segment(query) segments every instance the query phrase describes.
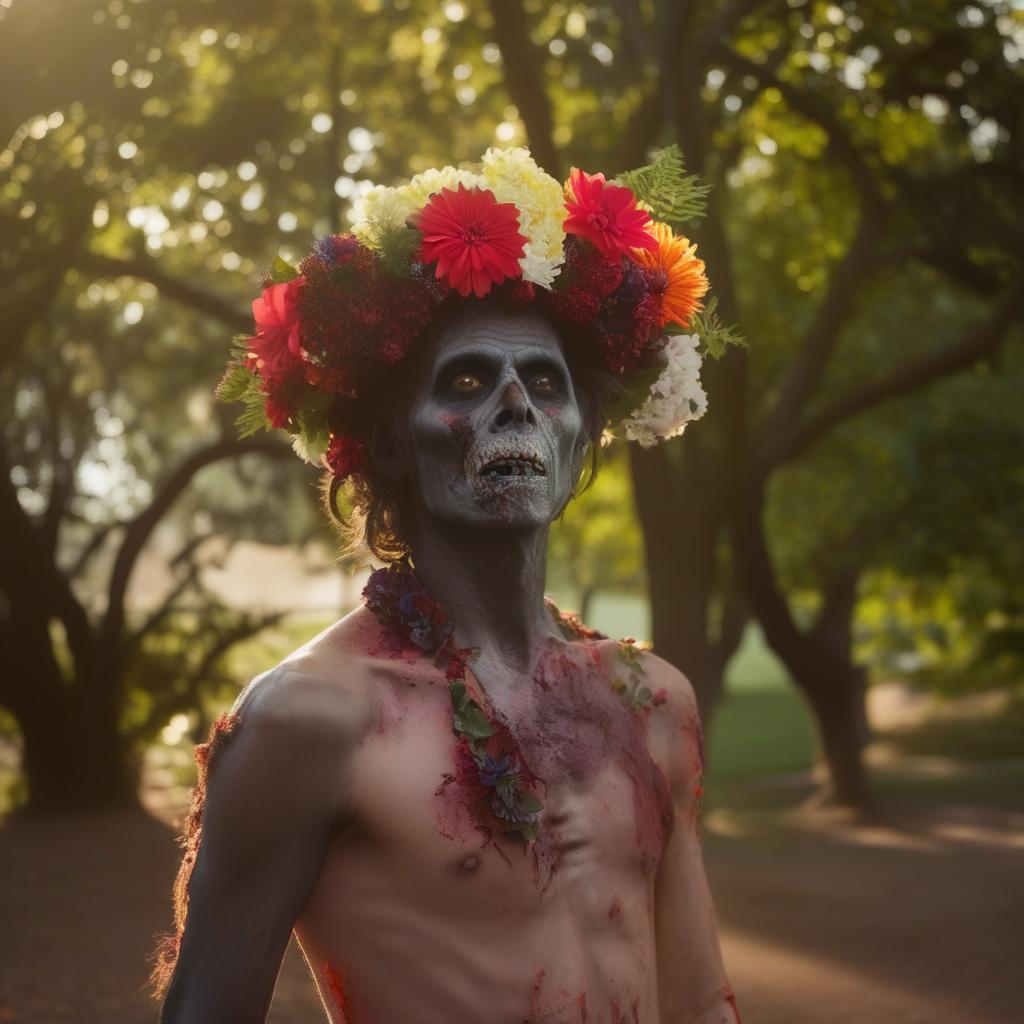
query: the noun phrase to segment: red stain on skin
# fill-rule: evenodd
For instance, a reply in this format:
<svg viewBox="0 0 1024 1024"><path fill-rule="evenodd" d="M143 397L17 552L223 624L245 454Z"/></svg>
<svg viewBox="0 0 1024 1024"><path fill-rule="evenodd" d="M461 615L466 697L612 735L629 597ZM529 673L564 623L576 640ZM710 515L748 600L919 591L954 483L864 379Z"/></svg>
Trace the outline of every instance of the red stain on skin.
<svg viewBox="0 0 1024 1024"><path fill-rule="evenodd" d="M560 645L541 657L534 679L535 693L523 710L512 709L510 726L530 767L542 779L569 779L575 782L591 779L613 760L622 768L632 784L638 846L647 870L654 871L672 823L673 805L668 782L648 751L644 718L627 709L611 685L613 669L602 662L596 673L592 668L592 648L617 651L617 644L600 641L581 641L568 653Z"/></svg>
<svg viewBox="0 0 1024 1024"><path fill-rule="evenodd" d="M635 997L630 1008L630 1014L628 1019L617 1000L612 1000L612 1017L611 1024L639 1024L639 997Z"/></svg>
<svg viewBox="0 0 1024 1024"><path fill-rule="evenodd" d="M540 1022L543 1018L543 1014L541 1004L541 993L547 973L544 968L540 968L536 973L532 987L526 1024L534 1024L534 1022Z"/></svg>
<svg viewBox="0 0 1024 1024"><path fill-rule="evenodd" d="M340 1016L338 1024L353 1024L347 997L345 991L343 974L332 966L329 962L324 962L321 966L321 972L324 978L333 1003Z"/></svg>
<svg viewBox="0 0 1024 1024"><path fill-rule="evenodd" d="M588 1015L586 994L582 992L578 994L577 1000L580 1012L580 1024L587 1024L589 1018Z"/></svg>
<svg viewBox="0 0 1024 1024"><path fill-rule="evenodd" d="M727 981L721 986L720 991L723 996L730 1006L735 1016L736 1024L742 1024L740 1015L737 1007L734 993Z"/></svg>
<svg viewBox="0 0 1024 1024"><path fill-rule="evenodd" d="M444 773L441 782L434 791L436 827L440 835L450 840L472 846L480 853L489 847L495 850L510 867L512 862L501 844L495 842L495 832L483 819L479 806L481 795L478 772L462 741L452 747L454 771Z"/></svg>
<svg viewBox="0 0 1024 1024"><path fill-rule="evenodd" d="M705 768L706 760L704 740L700 721L698 717L695 721L695 732L697 745L699 774L703 775Z"/></svg>
<svg viewBox="0 0 1024 1024"><path fill-rule="evenodd" d="M472 427L467 417L459 414L441 413L439 419L449 430L465 449L472 440Z"/></svg>
<svg viewBox="0 0 1024 1024"><path fill-rule="evenodd" d="M611 920L621 915L623 911L623 904L621 898L616 897L612 903L608 911L608 918Z"/></svg>

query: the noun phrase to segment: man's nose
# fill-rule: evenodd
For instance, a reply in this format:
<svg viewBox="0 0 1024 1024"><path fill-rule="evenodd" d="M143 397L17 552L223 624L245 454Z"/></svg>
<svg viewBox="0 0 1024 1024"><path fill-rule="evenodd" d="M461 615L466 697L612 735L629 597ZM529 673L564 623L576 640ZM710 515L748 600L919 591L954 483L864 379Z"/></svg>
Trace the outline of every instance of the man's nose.
<svg viewBox="0 0 1024 1024"><path fill-rule="evenodd" d="M499 407L494 422L496 427L503 428L513 425L522 425L535 422L533 410L525 393L518 381L509 381L502 390L499 400Z"/></svg>

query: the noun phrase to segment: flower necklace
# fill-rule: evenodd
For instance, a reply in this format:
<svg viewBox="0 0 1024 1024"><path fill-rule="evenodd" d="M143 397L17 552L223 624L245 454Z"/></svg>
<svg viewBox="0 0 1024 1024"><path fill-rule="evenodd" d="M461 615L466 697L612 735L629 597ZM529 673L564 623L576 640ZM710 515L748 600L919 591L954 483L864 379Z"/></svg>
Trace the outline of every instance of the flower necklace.
<svg viewBox="0 0 1024 1024"><path fill-rule="evenodd" d="M383 626L395 652L414 646L425 654L433 654L435 666L444 671L452 704L452 728L469 771L484 796L484 810L496 828L509 837L530 845L540 835L540 814L544 806L534 790L544 784L527 767L508 728L490 718L469 692L466 682L467 663L475 652L455 645L452 624L442 606L434 600L407 558L372 572L362 594L367 606ZM612 688L632 711L662 703L642 682L641 650L631 639L619 642L619 653L627 669L628 680L617 676L612 680ZM583 625L576 615L562 613L548 597L544 603L567 640L606 639L604 635Z"/></svg>
<svg viewBox="0 0 1024 1024"><path fill-rule="evenodd" d="M426 654L434 654L434 664L444 672L449 688L453 711L452 728L459 741L460 750L473 769L476 782L483 792L485 809L498 829L511 838L530 844L538 838L543 803L531 789L539 782L522 762L514 740L507 729L494 723L469 693L466 684L466 664L474 651L456 647L451 623L441 605L433 599L409 562L405 560L372 572L363 592L366 604L385 628L397 650L412 645Z"/></svg>

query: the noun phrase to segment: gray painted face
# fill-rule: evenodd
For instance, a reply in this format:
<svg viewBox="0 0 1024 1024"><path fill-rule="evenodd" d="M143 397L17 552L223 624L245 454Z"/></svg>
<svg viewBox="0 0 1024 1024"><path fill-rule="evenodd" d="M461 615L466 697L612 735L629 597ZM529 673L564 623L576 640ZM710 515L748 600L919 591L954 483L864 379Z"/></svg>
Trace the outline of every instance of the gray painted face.
<svg viewBox="0 0 1024 1024"><path fill-rule="evenodd" d="M543 526L551 521L569 499L586 446L583 421L558 334L548 321L532 311L514 314L483 307L455 323L439 337L414 382L408 417L420 511L449 523L496 529Z"/></svg>

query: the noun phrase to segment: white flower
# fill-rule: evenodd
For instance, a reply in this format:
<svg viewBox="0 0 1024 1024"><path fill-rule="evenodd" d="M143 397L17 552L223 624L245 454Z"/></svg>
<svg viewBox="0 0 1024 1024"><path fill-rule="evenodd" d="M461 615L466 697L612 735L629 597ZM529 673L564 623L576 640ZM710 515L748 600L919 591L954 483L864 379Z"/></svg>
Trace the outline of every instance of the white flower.
<svg viewBox="0 0 1024 1024"><path fill-rule="evenodd" d="M549 289L560 272L560 260L557 264L553 261L535 253L533 242L527 242L524 246L524 255L519 261L522 272L523 279L536 285Z"/></svg>
<svg viewBox="0 0 1024 1024"><path fill-rule="evenodd" d="M380 248L382 239L405 224L409 216L425 206L431 195L445 188L455 189L460 182L467 187L487 187L480 175L450 166L433 168L413 177L407 184L396 187L376 186L354 202L352 213L353 233L370 248Z"/></svg>
<svg viewBox="0 0 1024 1024"><path fill-rule="evenodd" d="M420 210L428 201L431 195L445 188L455 190L460 183L467 188L479 187L483 188L487 187L481 176L474 171L459 169L449 165L439 169L432 168L413 177L407 185L399 186L396 190L403 201L409 204L409 213Z"/></svg>
<svg viewBox="0 0 1024 1024"><path fill-rule="evenodd" d="M523 255L519 261L524 280L545 288L551 287L564 261L564 221L566 214L563 186L539 167L525 148L504 149L492 147L484 154L478 171L447 166L429 169L413 177L407 184L394 187L377 186L355 201L351 216L353 233L370 248L380 248L384 238L404 225L410 216L423 208L433 194L445 188L456 189L459 184L491 190L498 202L515 204L518 214L520 231L526 240Z"/></svg>
<svg viewBox="0 0 1024 1024"><path fill-rule="evenodd" d="M642 405L622 421L627 440L637 441L644 447L651 447L662 441L682 434L686 424L703 416L707 407L707 397L700 384L699 373L702 361L698 351L699 337L695 334L670 336L664 351L669 361L651 388L648 396Z"/></svg>
<svg viewBox="0 0 1024 1024"><path fill-rule="evenodd" d="M307 463L313 465L320 465L322 455L327 451L329 439L326 430L311 438L301 432L292 436L292 446L295 453Z"/></svg>
<svg viewBox="0 0 1024 1024"><path fill-rule="evenodd" d="M563 186L539 167L526 149L521 147L506 149L490 147L482 157L481 176L484 186L490 188L498 202L514 204L518 210L520 231L527 240L520 263L524 280L549 289L564 262L564 221L566 214Z"/></svg>
<svg viewBox="0 0 1024 1024"><path fill-rule="evenodd" d="M408 200L401 195L398 189L379 185L355 200L352 211L353 233L365 244L373 248L379 248L382 238L403 225L412 209Z"/></svg>

